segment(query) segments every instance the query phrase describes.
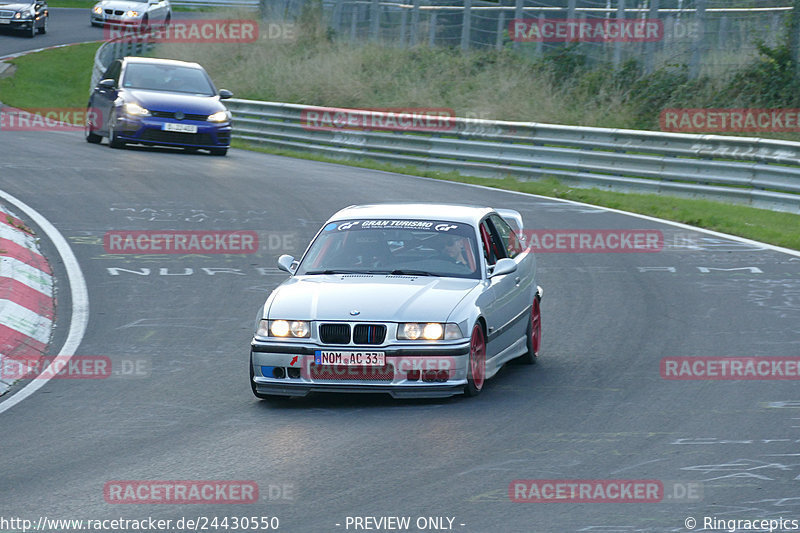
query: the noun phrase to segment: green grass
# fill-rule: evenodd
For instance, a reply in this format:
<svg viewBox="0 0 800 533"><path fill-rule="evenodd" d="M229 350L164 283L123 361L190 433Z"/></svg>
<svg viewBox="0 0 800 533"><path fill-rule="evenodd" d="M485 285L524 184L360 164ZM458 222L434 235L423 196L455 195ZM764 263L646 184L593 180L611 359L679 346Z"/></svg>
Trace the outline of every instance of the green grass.
<svg viewBox="0 0 800 533"><path fill-rule="evenodd" d="M538 181L522 182L512 179L497 180L462 176L457 173L446 173L427 171L412 167L400 167L371 160L345 161L305 152L267 149L234 140L234 146L268 153L442 179L450 180L573 200L659 217L790 248L800 250L800 215L796 215L716 202L657 195L619 193L571 187L551 178ZM18 67L15 76L0 79L0 97L5 104L15 107L83 107L87 103L93 56L99 44L84 44L27 55L11 61ZM220 85L229 86L228 80L216 78Z"/></svg>
<svg viewBox="0 0 800 533"><path fill-rule="evenodd" d="M49 7L68 8L83 8L87 9L87 16L88 14L88 10L92 8L96 2L96 0L50 0L47 2ZM87 22L88 25L88 19Z"/></svg>
<svg viewBox="0 0 800 533"><path fill-rule="evenodd" d="M0 100L7 105L24 109L35 108L84 108L88 103L94 54L101 43L87 43L30 54L8 61L16 66L16 73L12 76L0 79Z"/></svg>

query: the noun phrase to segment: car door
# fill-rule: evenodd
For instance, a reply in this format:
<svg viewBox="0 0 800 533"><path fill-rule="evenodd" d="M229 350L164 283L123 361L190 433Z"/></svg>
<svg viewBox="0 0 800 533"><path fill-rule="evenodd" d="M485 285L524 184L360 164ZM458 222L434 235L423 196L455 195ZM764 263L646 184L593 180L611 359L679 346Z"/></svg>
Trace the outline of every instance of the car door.
<svg viewBox="0 0 800 533"><path fill-rule="evenodd" d="M113 79L116 85L114 89L98 86L94 88L89 105L97 115L97 119L93 121L97 130L104 132L108 132L108 122L111 116L114 102L117 97L122 66L121 60L114 60L100 79Z"/></svg>
<svg viewBox="0 0 800 533"><path fill-rule="evenodd" d="M492 374L495 367L511 357L509 349L518 339L521 319L520 315L520 280L517 272L489 278L487 287L478 304L483 310L487 328L487 373ZM479 226L483 253L489 273L498 260L509 256L507 247L491 218L487 216Z"/></svg>
<svg viewBox="0 0 800 533"><path fill-rule="evenodd" d="M526 336L527 331L529 311L535 289L532 271L532 255L524 253L524 248L517 234L506 220L496 214L491 214L489 220L502 244L504 256L514 259L517 264L517 270L506 276L513 280L513 284L508 284L510 305L511 323L508 328L510 336L506 338L508 346Z"/></svg>
<svg viewBox="0 0 800 533"><path fill-rule="evenodd" d="M43 0L36 0L34 6L36 19L39 23L36 28L45 26L45 18L47 15L47 3Z"/></svg>
<svg viewBox="0 0 800 533"><path fill-rule="evenodd" d="M148 0L149 4L148 8L150 11L150 17L151 25L159 24L163 24L165 20L167 11L166 4L163 0Z"/></svg>

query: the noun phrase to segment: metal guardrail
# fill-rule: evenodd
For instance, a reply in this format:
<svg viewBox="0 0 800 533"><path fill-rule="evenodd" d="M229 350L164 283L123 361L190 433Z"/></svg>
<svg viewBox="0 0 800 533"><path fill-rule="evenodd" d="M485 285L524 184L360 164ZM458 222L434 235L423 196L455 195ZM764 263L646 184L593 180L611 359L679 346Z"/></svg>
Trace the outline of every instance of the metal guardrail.
<svg viewBox="0 0 800 533"><path fill-rule="evenodd" d="M553 176L571 184L635 192L664 193L732 202L781 211L800 213L800 143L754 138L669 133L457 118L448 119L448 127L440 131L377 131L346 129L315 129L304 123L304 113L332 111L324 107L234 99L225 102L234 115L234 138L278 148L315 152L338 158L367 158L400 165L410 164L434 170L491 178L513 177L524 180ZM146 52L150 43L118 40L105 43L96 52L93 69L91 92L113 59ZM351 115L382 115L373 111L343 110Z"/></svg>
<svg viewBox="0 0 800 533"><path fill-rule="evenodd" d="M328 108L303 105L232 99L224 102L234 115L234 138L275 148L314 152L337 158L363 158L401 165L414 165L428 169L489 178L513 177L524 180L553 176L573 185L634 192L663 193L717 200L800 214L800 143L752 138L669 133L453 118L445 131L373 131L335 128L315 129L304 123L304 113L332 111ZM371 111L343 110L347 113L376 115Z"/></svg>

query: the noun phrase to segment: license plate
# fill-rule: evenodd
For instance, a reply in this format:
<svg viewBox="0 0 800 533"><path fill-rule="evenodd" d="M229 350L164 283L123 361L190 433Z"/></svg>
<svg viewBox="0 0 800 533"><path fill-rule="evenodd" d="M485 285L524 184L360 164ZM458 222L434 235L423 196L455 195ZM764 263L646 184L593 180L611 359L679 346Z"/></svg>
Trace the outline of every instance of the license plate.
<svg viewBox="0 0 800 533"><path fill-rule="evenodd" d="M169 123L164 123L162 127L163 131L168 131L186 133L197 133L197 126L191 124Z"/></svg>
<svg viewBox="0 0 800 533"><path fill-rule="evenodd" d="M11 22L11 20L9 19L0 19L0 24L10 24Z"/></svg>
<svg viewBox="0 0 800 533"><path fill-rule="evenodd" d="M362 366L376 366L380 367L385 366L385 352L375 351L337 351L315 350L315 364L322 365Z"/></svg>

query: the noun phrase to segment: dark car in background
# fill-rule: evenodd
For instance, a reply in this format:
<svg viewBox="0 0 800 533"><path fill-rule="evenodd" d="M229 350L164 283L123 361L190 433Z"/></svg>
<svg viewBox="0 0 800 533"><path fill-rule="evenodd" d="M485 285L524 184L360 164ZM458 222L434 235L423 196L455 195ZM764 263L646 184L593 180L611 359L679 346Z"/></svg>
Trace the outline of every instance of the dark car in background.
<svg viewBox="0 0 800 533"><path fill-rule="evenodd" d="M7 29L23 33L28 37L33 38L37 32L43 34L47 32L49 16L49 11L47 3L43 0L23 1L14 1L0 0L0 32Z"/></svg>
<svg viewBox="0 0 800 533"><path fill-rule="evenodd" d="M215 155L225 155L230 145L231 133L231 114L220 100L232 97L232 93L224 89L218 91L203 67L196 63L153 58L128 57L113 61L89 97L85 135L88 143L100 143L103 137L107 137L111 148L121 148L128 144L158 145L180 147L190 151L204 149Z"/></svg>

